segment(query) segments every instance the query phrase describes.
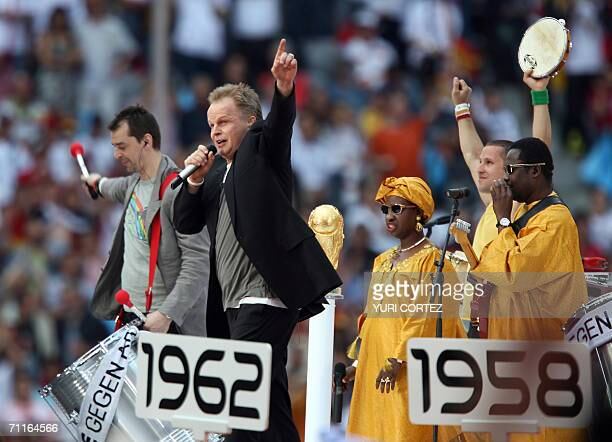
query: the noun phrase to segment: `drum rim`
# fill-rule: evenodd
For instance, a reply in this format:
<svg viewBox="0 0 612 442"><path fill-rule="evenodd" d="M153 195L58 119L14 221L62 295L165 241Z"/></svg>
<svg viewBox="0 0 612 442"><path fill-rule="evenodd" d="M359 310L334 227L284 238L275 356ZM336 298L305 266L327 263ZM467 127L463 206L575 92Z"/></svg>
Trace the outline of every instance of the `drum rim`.
<svg viewBox="0 0 612 442"><path fill-rule="evenodd" d="M534 75L533 78L539 79L556 74L564 64L571 50L571 34L569 30L561 21L561 20L554 17L547 16L539 19L533 23L525 30L521 39L517 53L517 60L522 71L527 72L523 67L521 53L521 46L522 46L526 35L530 30L532 28L542 21L547 20L552 20L561 26L562 30L565 32L566 38L564 42L564 49L555 66L555 67L547 71L543 75L539 76Z"/></svg>
<svg viewBox="0 0 612 442"><path fill-rule="evenodd" d="M583 317L591 311L595 309L608 302L612 302L612 291L611 291L591 299L584 303L573 313L571 317L567 319L563 326L563 330L565 334L568 334L580 320ZM606 302L602 302L606 297L610 298Z"/></svg>

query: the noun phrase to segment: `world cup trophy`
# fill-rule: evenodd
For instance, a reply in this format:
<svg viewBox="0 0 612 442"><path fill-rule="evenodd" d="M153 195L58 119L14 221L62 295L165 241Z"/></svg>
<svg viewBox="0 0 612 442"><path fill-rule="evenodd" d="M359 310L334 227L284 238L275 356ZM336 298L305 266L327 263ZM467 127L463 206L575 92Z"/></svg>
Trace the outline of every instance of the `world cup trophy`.
<svg viewBox="0 0 612 442"><path fill-rule="evenodd" d="M309 227L313 230L317 239L325 253L335 269L337 269L344 238L344 223L342 215L337 208L331 205L320 205L311 212L308 222Z"/></svg>
<svg viewBox="0 0 612 442"><path fill-rule="evenodd" d="M321 433L330 430L330 416L332 385L333 346L335 303L336 299L343 299L339 287L326 296L327 303L323 312L313 317L309 321L307 385L305 442L317 442ZM333 267L337 269L344 238L344 223L342 215L337 208L331 205L322 205L317 207L311 212L308 223Z"/></svg>

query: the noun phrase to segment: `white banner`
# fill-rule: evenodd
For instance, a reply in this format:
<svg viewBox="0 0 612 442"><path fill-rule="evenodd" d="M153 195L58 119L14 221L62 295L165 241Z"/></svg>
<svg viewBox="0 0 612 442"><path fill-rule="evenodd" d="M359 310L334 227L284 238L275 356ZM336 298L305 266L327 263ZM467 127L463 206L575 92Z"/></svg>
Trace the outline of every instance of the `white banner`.
<svg viewBox="0 0 612 442"><path fill-rule="evenodd" d="M113 420L122 390L126 368L130 362L136 358L136 354L132 349L132 345L138 334L137 327L125 327L115 346L109 350L102 360L89 385L80 409L80 421L78 427L81 442L101 442L105 441Z"/></svg>
<svg viewBox="0 0 612 442"><path fill-rule="evenodd" d="M587 344L591 351L595 348L612 341L612 303L608 303L585 313L575 325L571 329L567 331L566 337L566 341L571 342L581 342Z"/></svg>

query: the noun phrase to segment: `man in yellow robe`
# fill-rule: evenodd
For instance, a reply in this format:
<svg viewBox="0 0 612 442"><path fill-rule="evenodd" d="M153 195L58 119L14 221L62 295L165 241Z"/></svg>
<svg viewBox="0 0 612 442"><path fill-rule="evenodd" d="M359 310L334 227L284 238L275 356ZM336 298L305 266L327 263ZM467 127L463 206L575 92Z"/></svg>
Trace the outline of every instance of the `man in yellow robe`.
<svg viewBox="0 0 612 442"><path fill-rule="evenodd" d="M546 207L545 202L556 195L552 185L553 160L550 151L540 139L526 138L513 143L506 157L504 179L495 181L491 189L493 209L497 220L498 234L482 251L479 264L471 272L493 283L498 287L491 299L489 322L489 339L534 340L563 340L562 326L577 308L587 301L587 295L576 226L569 210L565 205L556 203ZM574 442L585 440L585 433L580 430L566 430L543 428L538 435L516 434L509 438L511 442L523 441ZM529 218L525 225L520 229L521 218L536 206L545 207ZM513 199L520 203L515 215L515 227L510 221Z"/></svg>
<svg viewBox="0 0 612 442"><path fill-rule="evenodd" d="M506 154L512 142L507 140L491 140L484 145L477 131L471 115L471 107L470 100L472 90L465 80L455 77L453 81L451 96L454 103L461 151L479 193L481 199L486 208L477 225L473 241L473 247L475 254L479 257L485 245L491 242L497 235L496 220L491 198L491 186L495 180L503 178L504 173L503 168ZM551 147L552 137L552 132L548 101L547 87L550 77L538 79L531 77L531 71L523 74L523 82L531 89L533 109L533 119L532 128L533 136L542 140L547 146ZM470 332L470 336L478 335L483 338L487 337L488 329L486 318L488 309L488 293L486 298L479 299L477 304L472 305L472 318L463 319L471 319L474 326ZM534 100L534 94L541 97L545 95L545 99ZM513 214L517 209L519 204L515 203L513 207ZM476 328L476 317L480 317L478 328ZM470 308L464 308L463 312L469 312Z"/></svg>
<svg viewBox="0 0 612 442"><path fill-rule="evenodd" d="M478 223L473 242L473 249L478 257L483 248L497 236L496 221L491 200L490 188L494 181L503 177L503 169L506 153L512 142L505 140L493 140L483 144L471 117L470 106L470 99L472 90L465 80L454 77L451 95L455 108L461 150L481 199L486 208ZM533 136L545 142L547 146L551 146L552 134L551 122L548 104L541 101L534 101L532 130ZM533 93L547 94L547 86L551 77L536 79L528 72L523 75L523 80Z"/></svg>

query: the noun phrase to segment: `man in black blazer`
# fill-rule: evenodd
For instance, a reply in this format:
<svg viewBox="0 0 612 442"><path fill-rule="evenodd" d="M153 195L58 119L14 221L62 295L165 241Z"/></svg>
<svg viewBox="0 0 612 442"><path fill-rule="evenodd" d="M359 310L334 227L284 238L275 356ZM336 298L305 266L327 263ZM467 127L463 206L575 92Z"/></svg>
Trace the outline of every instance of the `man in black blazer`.
<svg viewBox="0 0 612 442"><path fill-rule="evenodd" d="M175 202L175 222L177 230L183 233L200 231L206 224L211 238L211 272L209 292L209 336L227 337L223 329L229 325L229 338L271 343L273 350L269 429L262 433L235 431L225 440L236 441L269 441L290 442L300 440L291 416L291 405L287 387L287 344L297 322L321 311L325 294L341 285L341 281L310 229L291 205L292 188L291 149L292 126L296 115L294 81L297 71L297 62L294 55L285 51L286 41L281 39L271 71L276 81L274 97L269 115L263 120L258 95L246 84L227 84L216 89L209 96L210 106L207 115L213 141L218 151L216 158L202 145L186 159L185 164L200 166L180 192ZM225 310L225 316L213 313Z"/></svg>

